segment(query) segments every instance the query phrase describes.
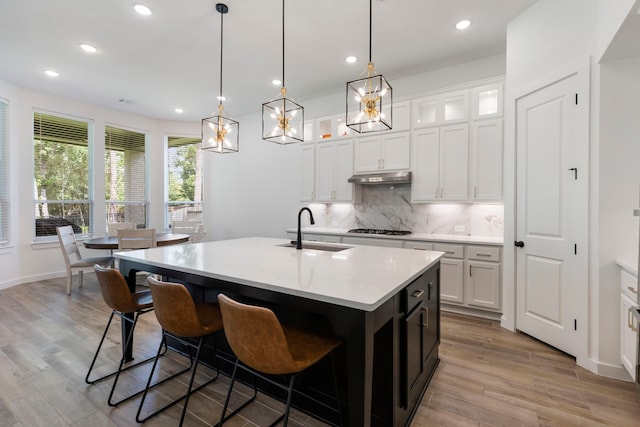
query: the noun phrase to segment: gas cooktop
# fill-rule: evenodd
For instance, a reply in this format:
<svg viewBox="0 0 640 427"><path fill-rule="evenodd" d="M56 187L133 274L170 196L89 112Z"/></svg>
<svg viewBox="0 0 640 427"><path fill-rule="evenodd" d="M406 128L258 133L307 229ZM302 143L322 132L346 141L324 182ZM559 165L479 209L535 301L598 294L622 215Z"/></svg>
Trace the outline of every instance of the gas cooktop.
<svg viewBox="0 0 640 427"><path fill-rule="evenodd" d="M406 235L411 234L411 231L405 230L394 230L374 229L357 228L355 229L351 229L347 231L350 233L372 234L391 235Z"/></svg>

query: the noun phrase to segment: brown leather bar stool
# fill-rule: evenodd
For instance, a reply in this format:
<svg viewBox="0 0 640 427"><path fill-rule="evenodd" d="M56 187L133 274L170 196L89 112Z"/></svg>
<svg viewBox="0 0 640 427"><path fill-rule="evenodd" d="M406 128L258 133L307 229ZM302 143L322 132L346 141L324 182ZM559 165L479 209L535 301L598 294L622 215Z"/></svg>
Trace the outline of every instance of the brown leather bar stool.
<svg viewBox="0 0 640 427"><path fill-rule="evenodd" d="M104 301L112 311L97 349L85 378L86 383L92 384L115 375L114 381L107 401L110 406L115 406L138 395L145 390L141 390L116 402L111 402L121 373L122 372L153 359L152 357L123 368L125 361L124 351L117 370L91 381L90 377L114 316L119 316L122 322L130 322L131 326L123 348L127 348L130 345L139 316L153 310L152 296L149 290L131 293L125 279L118 270L103 267L97 264L94 267ZM126 315L130 313L134 313L133 317Z"/></svg>
<svg viewBox="0 0 640 427"><path fill-rule="evenodd" d="M154 312L163 330L163 337L138 409L136 417L137 422L142 423L166 409L185 399L179 426L181 426L185 417L190 395L216 379L220 375L216 365L216 375L194 389L193 384L205 338L222 330L222 320L219 307L216 303L195 304L188 290L181 284L164 282L149 276L147 280L154 302ZM189 356L192 361L193 367L187 391L185 395L171 402L142 418L141 414L150 386L158 360L167 337L170 337L189 348ZM196 349L195 362L191 356L191 349ZM213 343L215 348L215 336Z"/></svg>
<svg viewBox="0 0 640 427"><path fill-rule="evenodd" d="M218 426L237 413L248 404L255 399L257 392L254 383L254 395L229 415L225 416L232 392L238 368L248 371L271 384L287 391L286 409L283 415L273 422L271 427L283 419L283 425L287 426L296 375L322 360L331 353L336 402L335 408L304 395L308 398L328 409L336 411L340 421L340 408L333 352L341 343L340 339L333 337L326 337L281 324L273 311L265 307L248 305L236 301L223 294L219 294L218 298L224 326L224 333L231 348L237 357L227 395ZM288 377L288 387L263 375L261 374L274 375L283 375Z"/></svg>

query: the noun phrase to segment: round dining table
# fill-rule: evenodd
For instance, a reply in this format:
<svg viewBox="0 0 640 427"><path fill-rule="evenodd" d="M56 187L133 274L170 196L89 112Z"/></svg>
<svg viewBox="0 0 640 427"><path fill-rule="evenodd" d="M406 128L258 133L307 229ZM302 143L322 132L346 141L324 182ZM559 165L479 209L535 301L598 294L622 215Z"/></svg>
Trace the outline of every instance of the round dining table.
<svg viewBox="0 0 640 427"><path fill-rule="evenodd" d="M117 236L110 236L108 237L100 237L83 240L84 248L91 249L99 249L118 250L118 240ZM157 246L162 246L178 244L188 242L189 238L189 234L171 233L158 233L156 236L156 242Z"/></svg>

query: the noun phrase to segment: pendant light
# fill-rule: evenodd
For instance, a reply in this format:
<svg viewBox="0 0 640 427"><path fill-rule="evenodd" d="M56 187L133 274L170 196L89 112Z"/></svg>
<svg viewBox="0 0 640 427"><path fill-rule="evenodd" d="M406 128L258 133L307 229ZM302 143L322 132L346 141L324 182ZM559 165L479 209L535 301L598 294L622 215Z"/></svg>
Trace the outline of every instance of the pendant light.
<svg viewBox="0 0 640 427"><path fill-rule="evenodd" d="M347 126L357 132L362 133L387 130L392 129L392 88L384 77L376 72L372 60L372 0L368 0L370 4L369 17L369 60L366 71L367 77L348 82L346 86L346 108Z"/></svg>
<svg viewBox="0 0 640 427"><path fill-rule="evenodd" d="M262 138L267 141L282 144L296 143L304 140L304 108L287 95L285 83L285 0L282 0L282 74L280 94L270 101L262 104Z"/></svg>
<svg viewBox="0 0 640 427"><path fill-rule="evenodd" d="M202 136L201 149L223 154L234 152L238 152L239 148L239 122L238 122L224 115L222 88L223 62L223 17L228 11L227 5L218 2L216 9L220 14L221 25L220 30L220 69L219 98L218 112L210 117L202 119Z"/></svg>

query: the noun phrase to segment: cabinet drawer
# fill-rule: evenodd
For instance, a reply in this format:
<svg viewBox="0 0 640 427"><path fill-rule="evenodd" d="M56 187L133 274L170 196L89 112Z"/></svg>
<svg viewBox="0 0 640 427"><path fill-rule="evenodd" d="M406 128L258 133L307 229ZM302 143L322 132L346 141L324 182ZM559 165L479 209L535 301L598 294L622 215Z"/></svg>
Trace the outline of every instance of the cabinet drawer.
<svg viewBox="0 0 640 427"><path fill-rule="evenodd" d="M404 248L419 250L433 250L434 246L433 243L424 242L418 241L405 241L404 244Z"/></svg>
<svg viewBox="0 0 640 427"><path fill-rule="evenodd" d="M485 246L467 246L467 255L468 259L487 261L500 262L501 260L501 249L497 247Z"/></svg>
<svg viewBox="0 0 640 427"><path fill-rule="evenodd" d="M444 257L449 258L457 258L461 259L464 258L464 246L462 245L450 244L434 243L434 251L440 251L445 252Z"/></svg>
<svg viewBox="0 0 640 427"><path fill-rule="evenodd" d="M636 303L638 301L637 290L637 278L625 270L621 270L621 291L626 295L632 300Z"/></svg>
<svg viewBox="0 0 640 427"><path fill-rule="evenodd" d="M323 242L332 243L341 243L341 236L329 235L322 235L321 237L321 241Z"/></svg>
<svg viewBox="0 0 640 427"><path fill-rule="evenodd" d="M426 281L424 276L421 276L405 288L404 297L404 302L405 314L410 312L427 297L428 289L428 284Z"/></svg>

